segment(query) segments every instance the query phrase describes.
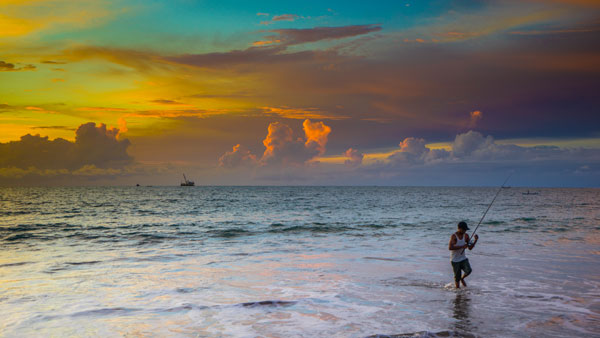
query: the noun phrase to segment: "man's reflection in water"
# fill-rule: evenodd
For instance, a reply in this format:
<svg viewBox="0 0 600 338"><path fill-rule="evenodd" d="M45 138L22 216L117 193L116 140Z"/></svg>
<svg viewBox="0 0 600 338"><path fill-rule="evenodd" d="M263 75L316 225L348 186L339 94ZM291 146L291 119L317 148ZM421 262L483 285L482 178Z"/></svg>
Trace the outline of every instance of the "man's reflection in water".
<svg viewBox="0 0 600 338"><path fill-rule="evenodd" d="M455 324L456 331L463 334L467 334L471 333L473 329L470 316L470 302L471 300L468 294L458 290L455 300L453 302L453 316L457 321Z"/></svg>

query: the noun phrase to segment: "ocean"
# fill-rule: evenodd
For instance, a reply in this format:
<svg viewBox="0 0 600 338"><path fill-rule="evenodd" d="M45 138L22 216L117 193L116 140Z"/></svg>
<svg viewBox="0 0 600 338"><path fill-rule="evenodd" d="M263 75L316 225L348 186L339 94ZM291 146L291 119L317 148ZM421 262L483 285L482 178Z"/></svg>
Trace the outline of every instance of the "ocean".
<svg viewBox="0 0 600 338"><path fill-rule="evenodd" d="M496 188L445 187L150 187L0 188L0 337L359 337L412 336L423 337L579 337L600 336L600 189L529 188L530 194L522 188L503 189L478 231L479 243L468 255L473 271L466 288L457 290L447 285L453 281L448 242L459 221L466 220L472 230L496 193Z"/></svg>

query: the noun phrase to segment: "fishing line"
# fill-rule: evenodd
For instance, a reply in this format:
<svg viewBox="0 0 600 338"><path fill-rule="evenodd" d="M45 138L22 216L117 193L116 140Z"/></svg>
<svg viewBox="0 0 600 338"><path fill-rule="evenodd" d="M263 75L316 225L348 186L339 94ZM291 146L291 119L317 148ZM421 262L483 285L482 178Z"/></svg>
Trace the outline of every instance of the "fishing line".
<svg viewBox="0 0 600 338"><path fill-rule="evenodd" d="M490 209L494 202L505 185L512 175L512 172L506 179L500 187L497 192L490 204L488 206L486 210L480 220L473 232L469 237L470 238L469 245L471 241L472 242L473 237ZM460 254L464 253L464 247L462 253Z"/></svg>

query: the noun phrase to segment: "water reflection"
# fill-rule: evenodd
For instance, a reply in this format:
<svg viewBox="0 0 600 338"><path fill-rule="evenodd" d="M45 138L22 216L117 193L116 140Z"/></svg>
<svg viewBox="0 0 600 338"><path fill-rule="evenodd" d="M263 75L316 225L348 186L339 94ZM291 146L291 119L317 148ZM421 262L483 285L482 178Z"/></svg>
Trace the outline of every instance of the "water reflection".
<svg viewBox="0 0 600 338"><path fill-rule="evenodd" d="M456 331L460 333L465 334L471 333L473 328L471 320L470 308L470 304L471 300L469 294L462 291L458 291L453 302L453 317L457 320L454 325Z"/></svg>

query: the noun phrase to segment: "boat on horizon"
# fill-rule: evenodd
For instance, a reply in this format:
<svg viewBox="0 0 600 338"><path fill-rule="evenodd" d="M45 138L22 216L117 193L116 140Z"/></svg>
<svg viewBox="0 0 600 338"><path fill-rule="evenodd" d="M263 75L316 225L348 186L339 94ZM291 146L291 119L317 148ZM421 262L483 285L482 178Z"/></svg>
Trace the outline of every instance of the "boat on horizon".
<svg viewBox="0 0 600 338"><path fill-rule="evenodd" d="M183 174L184 180L184 182L181 182L180 186L193 186L195 185L194 181L191 181L186 178L185 174Z"/></svg>

